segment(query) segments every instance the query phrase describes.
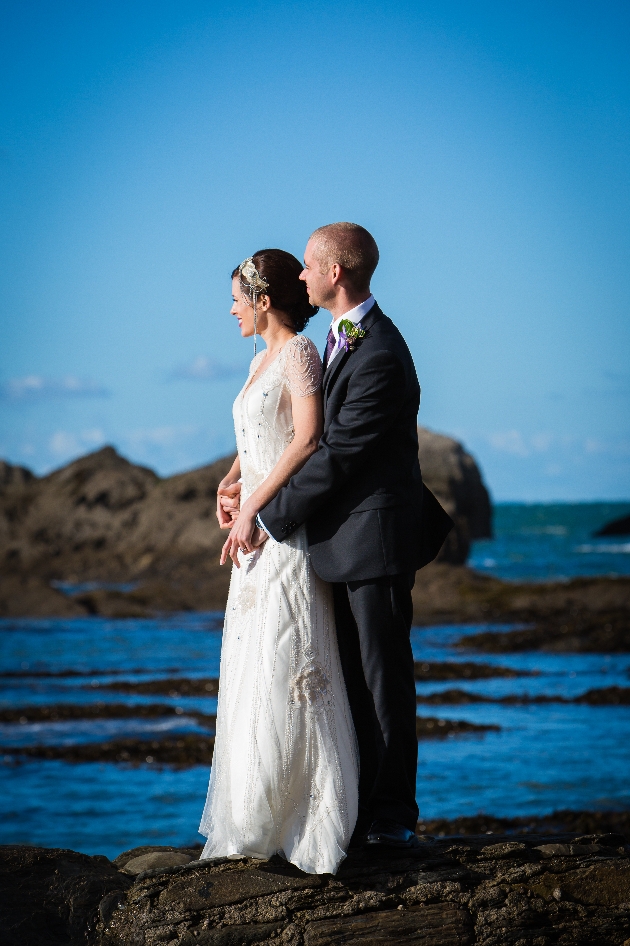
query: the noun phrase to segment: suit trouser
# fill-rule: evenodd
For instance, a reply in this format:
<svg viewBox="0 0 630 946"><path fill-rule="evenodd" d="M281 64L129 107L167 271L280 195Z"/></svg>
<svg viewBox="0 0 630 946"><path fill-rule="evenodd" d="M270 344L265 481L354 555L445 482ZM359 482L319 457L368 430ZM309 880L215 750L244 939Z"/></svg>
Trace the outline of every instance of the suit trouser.
<svg viewBox="0 0 630 946"><path fill-rule="evenodd" d="M336 626L342 667L359 747L360 765L358 830L366 830L375 818L389 818L414 831L418 816L415 794L417 761L416 696L413 658L410 640L410 631L413 613L411 592L415 579L415 572L361 581L333 584Z"/></svg>

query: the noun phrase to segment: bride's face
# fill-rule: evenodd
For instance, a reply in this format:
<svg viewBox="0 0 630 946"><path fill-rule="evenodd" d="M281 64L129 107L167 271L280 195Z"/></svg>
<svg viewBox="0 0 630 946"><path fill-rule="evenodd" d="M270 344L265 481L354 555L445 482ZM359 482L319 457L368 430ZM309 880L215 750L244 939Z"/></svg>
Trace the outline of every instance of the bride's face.
<svg viewBox="0 0 630 946"><path fill-rule="evenodd" d="M239 277L234 277L232 281L232 292L233 304L229 313L237 318L242 337L249 337L254 335L254 312L253 307L241 291Z"/></svg>

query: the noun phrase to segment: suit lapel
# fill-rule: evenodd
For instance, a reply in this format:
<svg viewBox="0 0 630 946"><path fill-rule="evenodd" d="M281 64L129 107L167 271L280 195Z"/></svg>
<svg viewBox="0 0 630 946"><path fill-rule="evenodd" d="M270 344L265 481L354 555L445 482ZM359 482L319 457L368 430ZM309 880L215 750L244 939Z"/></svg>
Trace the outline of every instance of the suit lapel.
<svg viewBox="0 0 630 946"><path fill-rule="evenodd" d="M324 374L323 380L324 404L326 404L328 394L340 372L341 369L352 353L344 350L337 353L333 360L329 363ZM368 312L360 321L361 326L368 334L370 328L378 319L382 317L382 313L376 301Z"/></svg>
<svg viewBox="0 0 630 946"><path fill-rule="evenodd" d="M325 392L326 391L330 383L332 377L335 377L342 365L348 357L350 353L344 350L338 352L332 361L328 365L324 374L322 385Z"/></svg>
<svg viewBox="0 0 630 946"><path fill-rule="evenodd" d="M331 390L333 381L338 375L342 367L350 356L350 352L343 351L337 354L332 364L329 365L324 376L323 383L323 387L324 409L326 409L329 391Z"/></svg>

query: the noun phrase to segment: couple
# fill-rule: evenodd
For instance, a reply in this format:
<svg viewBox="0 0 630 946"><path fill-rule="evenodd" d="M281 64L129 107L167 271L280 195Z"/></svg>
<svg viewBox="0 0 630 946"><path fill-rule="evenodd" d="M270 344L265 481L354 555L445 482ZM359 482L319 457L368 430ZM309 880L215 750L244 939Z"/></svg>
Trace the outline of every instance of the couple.
<svg viewBox="0 0 630 946"><path fill-rule="evenodd" d="M361 225L340 222L316 229L307 243L303 265L288 252L262 249L232 272L233 307L243 337L262 335L267 348L254 356L246 383L233 404L238 456L218 490L217 513L221 527L230 530L221 561L234 560L222 646L215 748L207 799L199 831L207 838L202 858L238 855L266 858L277 852L307 873L335 873L352 843L379 850L412 849L419 844L414 832L418 814L415 796L417 756L416 697L410 635L414 573L436 555L452 523L421 481L416 424L421 392L411 356L402 335L370 295L370 281L380 256L374 239ZM332 314L323 365L313 343L300 333L319 306Z"/></svg>

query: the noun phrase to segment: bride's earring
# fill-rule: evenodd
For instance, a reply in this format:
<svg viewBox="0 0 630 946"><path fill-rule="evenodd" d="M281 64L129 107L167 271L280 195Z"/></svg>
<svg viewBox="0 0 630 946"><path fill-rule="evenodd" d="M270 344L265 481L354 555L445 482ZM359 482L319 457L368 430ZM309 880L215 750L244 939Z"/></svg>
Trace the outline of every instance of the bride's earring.
<svg viewBox="0 0 630 946"><path fill-rule="evenodd" d="M257 351L257 295L255 292L253 295L254 323L254 357L256 357Z"/></svg>
<svg viewBox="0 0 630 946"><path fill-rule="evenodd" d="M257 353L257 298L259 293L264 292L268 289L269 285L266 279L260 275L253 262L253 258L249 257L240 264L239 269L239 277L242 291L247 295L251 297L253 301L254 321L254 357ZM243 279L247 284L249 290L246 294L243 288Z"/></svg>

